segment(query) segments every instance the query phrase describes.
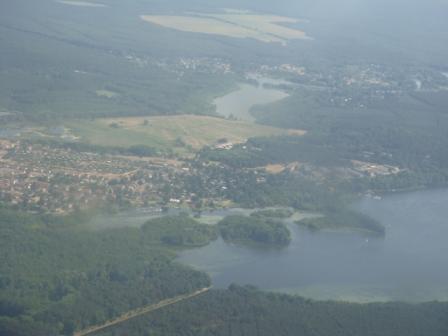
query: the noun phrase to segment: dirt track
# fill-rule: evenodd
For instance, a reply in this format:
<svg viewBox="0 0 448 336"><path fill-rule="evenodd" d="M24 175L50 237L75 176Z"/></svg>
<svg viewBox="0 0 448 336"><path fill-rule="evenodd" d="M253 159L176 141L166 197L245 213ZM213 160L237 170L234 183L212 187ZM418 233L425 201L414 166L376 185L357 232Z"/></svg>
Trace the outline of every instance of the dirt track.
<svg viewBox="0 0 448 336"><path fill-rule="evenodd" d="M83 336L92 334L96 332L107 328L124 322L134 318L157 310L162 308L197 296L209 291L212 287L206 287L208 288L203 288L192 293L188 294L181 295L173 298L167 299L151 305L132 310L112 320L108 321L103 324L90 327L80 331L75 332L72 336Z"/></svg>

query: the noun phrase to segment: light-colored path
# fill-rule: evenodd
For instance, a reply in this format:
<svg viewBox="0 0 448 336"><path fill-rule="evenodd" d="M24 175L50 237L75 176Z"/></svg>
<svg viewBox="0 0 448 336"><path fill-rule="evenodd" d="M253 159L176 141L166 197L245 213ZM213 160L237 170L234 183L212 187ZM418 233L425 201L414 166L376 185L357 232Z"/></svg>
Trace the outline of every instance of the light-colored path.
<svg viewBox="0 0 448 336"><path fill-rule="evenodd" d="M151 305L132 310L112 320L108 321L103 324L90 327L80 331L74 333L73 336L84 336L92 334L96 332L107 328L124 322L134 318L160 309L167 306L198 296L210 290L211 286L206 288L203 288L192 293L181 295L173 298L167 299Z"/></svg>

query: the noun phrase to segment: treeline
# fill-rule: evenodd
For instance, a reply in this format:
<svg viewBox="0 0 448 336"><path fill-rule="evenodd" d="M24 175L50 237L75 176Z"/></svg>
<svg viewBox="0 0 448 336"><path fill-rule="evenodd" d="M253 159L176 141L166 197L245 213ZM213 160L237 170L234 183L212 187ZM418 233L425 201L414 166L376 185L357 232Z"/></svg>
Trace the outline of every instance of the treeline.
<svg viewBox="0 0 448 336"><path fill-rule="evenodd" d="M422 304L387 303L361 304L330 302L318 302L282 294L266 293L249 286L243 287L231 285L228 290L213 290L202 296L167 308L128 322L100 333L97 336L117 336L126 335L141 336L145 335L160 336L212 336L270 336L274 335L331 336L360 335L365 336L444 336L448 334L448 304L435 302Z"/></svg>
<svg viewBox="0 0 448 336"><path fill-rule="evenodd" d="M208 228L199 227L199 223L178 217L146 224L143 229L129 228L100 231L87 231L73 222L75 218L69 219L28 215L0 207L0 335L14 336L19 335L71 335L74 331L115 317L125 311L208 286L210 281L207 275L173 262L176 255L172 246L183 247L204 243L216 235Z"/></svg>
<svg viewBox="0 0 448 336"><path fill-rule="evenodd" d="M274 175L266 175L264 183L258 183L256 175L242 179L238 184L230 185L225 194L229 199L242 206L249 208L279 206L291 207L295 209L311 211L327 211L344 206L346 202L344 193L332 190L329 185L325 185L297 175L286 172Z"/></svg>
<svg viewBox="0 0 448 336"><path fill-rule="evenodd" d="M167 244L172 246L187 247L192 247L204 245L217 238L217 232L215 226L201 224L186 215L180 215L176 216L166 216L150 220L142 226L142 231L148 241Z"/></svg>
<svg viewBox="0 0 448 336"><path fill-rule="evenodd" d="M317 231L327 229L344 229L357 230L376 235L384 236L386 232L385 227L378 221L367 215L350 210L342 208L327 213L323 216L303 219L296 222L296 223L305 227L313 231Z"/></svg>
<svg viewBox="0 0 448 336"><path fill-rule="evenodd" d="M355 178L348 182L342 183L338 186L343 190L355 192L361 192L367 190L371 190L380 193L385 193L399 191L410 191L425 188L440 188L448 186L448 169L438 168L434 166L419 170L405 170L395 175L379 176L371 178Z"/></svg>
<svg viewBox="0 0 448 336"><path fill-rule="evenodd" d="M144 144L130 146L129 148L124 147L104 146L92 144L84 142L72 142L40 138L31 140L27 139L21 141L25 145L32 145L39 144L49 146L55 148L60 148L72 150L78 152L86 152L100 154L121 155L128 156L151 157L165 155L170 153L161 152L161 150Z"/></svg>
<svg viewBox="0 0 448 336"><path fill-rule="evenodd" d="M207 164L200 160L190 162L197 171L196 174L175 179L172 184L167 186L167 196L175 197L184 190L188 190L188 193L193 194L202 199L213 199L218 198L231 200L239 206L246 208L288 207L296 209L314 211L343 205L346 192L335 191L331 184L325 184L320 181L301 174L291 173L287 171L277 174L270 174L261 170L255 170L230 167L223 165ZM214 205L206 204L212 208Z"/></svg>
<svg viewBox="0 0 448 336"><path fill-rule="evenodd" d="M224 240L228 241L241 243L248 242L271 245L288 245L291 239L289 230L280 222L270 219L251 216L232 215L226 217L218 223L219 230Z"/></svg>
<svg viewBox="0 0 448 336"><path fill-rule="evenodd" d="M341 154L333 150L328 145L316 140L308 135L303 136L287 136L271 137L251 138L243 145L239 145L230 150L225 151L207 148L201 151L200 156L202 160L217 161L232 167L247 168L253 168L275 163L290 163L295 161L308 162L321 166L334 166L347 164L347 156Z"/></svg>
<svg viewBox="0 0 448 336"><path fill-rule="evenodd" d="M331 106L330 98L333 93L329 90L317 91L300 89L285 99L276 103L257 108L256 115L258 122L278 127L307 129L308 133L304 137L296 138L287 137L283 138L255 140L253 147L259 151L247 155L249 162L253 156L255 160L265 157L272 161L306 161L318 164L330 164L342 165L350 159L397 166L407 171L403 174L371 180L365 179L373 189L400 189L420 187L448 186L448 135L446 131L448 127L448 116L443 105L446 101L446 93L405 93L373 98L366 102L353 102L354 106L344 108ZM229 156L218 160L242 165L246 164L239 159L238 150L233 153L220 154ZM273 150L285 147L285 152L279 158ZM434 96L440 99L433 101Z"/></svg>
<svg viewBox="0 0 448 336"><path fill-rule="evenodd" d="M306 162L316 166L331 168L340 167L351 168L353 160L396 166L402 169L400 173L386 176L382 176L355 178L340 186L347 192L363 192L367 190L387 191L429 187L442 187L448 185L448 149L444 144L448 143L448 139L442 136L430 140L430 136L417 134L399 135L399 131L389 131L385 129L364 130L360 126L359 130L353 131L336 128L329 133L316 132L302 137L290 136L263 138L251 138L246 144L237 146L231 150L226 151L210 149L201 150L200 156L202 160L217 161L234 168L253 168L277 163L286 164L293 162ZM379 146L378 139L385 143Z"/></svg>
<svg viewBox="0 0 448 336"><path fill-rule="evenodd" d="M294 213L291 209L285 208L279 208L277 209L271 209L259 210L252 213L251 214L252 217L265 218L272 218L283 219L291 217Z"/></svg>

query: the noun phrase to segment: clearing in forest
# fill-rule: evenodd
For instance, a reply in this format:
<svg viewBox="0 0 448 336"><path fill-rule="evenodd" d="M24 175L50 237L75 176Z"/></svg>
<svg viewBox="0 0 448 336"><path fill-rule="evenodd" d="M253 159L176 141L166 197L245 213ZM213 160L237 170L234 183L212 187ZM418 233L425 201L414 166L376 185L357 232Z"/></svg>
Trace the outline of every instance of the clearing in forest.
<svg viewBox="0 0 448 336"><path fill-rule="evenodd" d="M144 21L161 26L186 32L211 34L237 38L252 38L264 42L278 42L285 46L288 40L297 39L310 39L305 32L295 29L286 27L280 24L293 24L299 22L298 20L285 17L269 15L243 14L228 13L224 14L207 14L193 13L187 16L151 15L142 15L141 17Z"/></svg>
<svg viewBox="0 0 448 336"><path fill-rule="evenodd" d="M83 1L67 0L56 0L56 2L67 5L83 7L107 7L106 5L99 3L95 3Z"/></svg>
<svg viewBox="0 0 448 336"><path fill-rule="evenodd" d="M295 130L287 130L241 121L234 121L216 117L192 115L177 115L175 116L135 117L111 118L102 118L91 121L75 121L67 125L72 131L84 141L94 144L103 146L128 147L142 144L153 147L164 149L176 148L181 151L198 150L207 145L214 145L219 142L232 144L243 143L250 137L284 135L288 134L295 135L303 135L305 131Z"/></svg>

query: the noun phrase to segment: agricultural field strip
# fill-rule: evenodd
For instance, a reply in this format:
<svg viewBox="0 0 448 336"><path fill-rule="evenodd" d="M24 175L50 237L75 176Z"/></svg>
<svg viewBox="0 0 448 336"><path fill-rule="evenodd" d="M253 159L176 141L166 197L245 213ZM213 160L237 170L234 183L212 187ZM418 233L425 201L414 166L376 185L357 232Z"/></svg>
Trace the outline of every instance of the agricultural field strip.
<svg viewBox="0 0 448 336"><path fill-rule="evenodd" d="M268 39L263 35L254 31L228 23L222 22L212 18L206 18L182 16L142 16L142 19L150 23L156 24L164 27L186 32L210 34L215 35L219 35L236 38L253 38L265 42L272 42L272 38ZM281 42L275 39L274 42Z"/></svg>
<svg viewBox="0 0 448 336"><path fill-rule="evenodd" d="M76 134L92 144L122 146L123 147L141 144L160 147L172 147L176 139L181 138L187 144L197 150L206 145L213 145L219 138L225 138L234 144L245 142L248 138L258 136L287 135L305 135L305 130L289 130L239 121L232 121L220 118L205 116L180 115L178 116L156 117L133 117L96 119L93 123L75 122L67 125ZM111 125L118 125L114 129Z"/></svg>
<svg viewBox="0 0 448 336"><path fill-rule="evenodd" d="M142 15L141 18L145 21L166 27L183 31L201 33L216 34L239 38L253 38L265 42L278 42L285 44L286 40L295 39L309 39L309 37L302 31L278 25L277 23L295 23L299 21L291 18L277 16L261 15L231 14L215 14L187 13L191 16L162 16Z"/></svg>
<svg viewBox="0 0 448 336"><path fill-rule="evenodd" d="M305 32L281 26L277 23L296 23L300 21L298 20L290 18L277 16L247 15L221 14L211 14L207 17L212 17L220 21L224 22L254 31L261 34L265 34L281 40L286 39L296 39L307 38ZM195 15L201 15L200 13Z"/></svg>
<svg viewBox="0 0 448 336"><path fill-rule="evenodd" d="M56 0L55 2L66 5L82 7L95 7L93 8L107 7L107 5L99 3L95 3L83 1L60 0Z"/></svg>

